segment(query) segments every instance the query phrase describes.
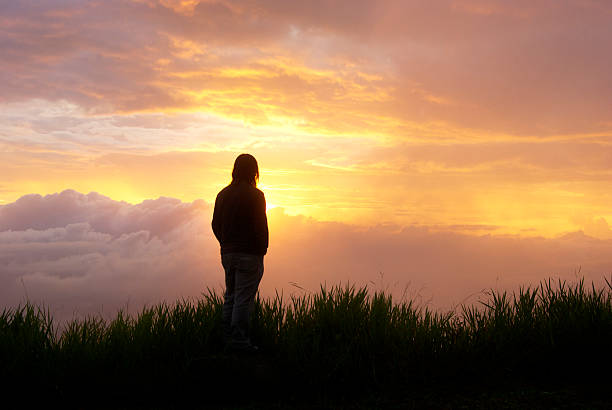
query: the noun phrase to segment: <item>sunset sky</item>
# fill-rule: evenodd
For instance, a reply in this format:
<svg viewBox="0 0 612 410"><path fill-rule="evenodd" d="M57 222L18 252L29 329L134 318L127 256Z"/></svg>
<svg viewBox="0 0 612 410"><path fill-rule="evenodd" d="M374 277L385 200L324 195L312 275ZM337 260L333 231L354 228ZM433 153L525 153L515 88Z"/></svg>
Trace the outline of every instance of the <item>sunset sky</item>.
<svg viewBox="0 0 612 410"><path fill-rule="evenodd" d="M205 229L216 193L229 182L232 163L238 153L249 152L258 159L261 170L260 186L268 201L273 240L289 242L295 226L322 231L344 229L351 238L364 232L387 232L376 240L397 243L400 233L419 232L431 239L446 235L464 245L489 238L497 251L533 246L524 241L549 241L552 250L557 240L584 238L574 249L602 251L590 273L596 276L611 272L612 192L612 3L607 0L451 0L417 1L321 0L312 1L258 0L61 0L40 2L2 1L0 8L0 261L13 284L26 275L50 275L59 259L41 255L35 268L25 268L15 244L34 240L9 235L82 226L79 235L110 235L107 243L133 231L117 229L118 221L95 225L95 215L64 220L53 213L68 203L98 212L101 203L134 213L145 200L171 201L162 209L196 209ZM586 261L570 260L560 265L534 264L529 274L545 276L552 268L568 273ZM287 250L274 252L271 244L270 272L291 269ZM321 239L311 232L299 238L305 250ZM370 257L368 268L400 272L397 264L390 268ZM153 227L141 225L147 247L156 238ZM62 256L63 264L76 256ZM68 194L45 197L68 190Z"/></svg>

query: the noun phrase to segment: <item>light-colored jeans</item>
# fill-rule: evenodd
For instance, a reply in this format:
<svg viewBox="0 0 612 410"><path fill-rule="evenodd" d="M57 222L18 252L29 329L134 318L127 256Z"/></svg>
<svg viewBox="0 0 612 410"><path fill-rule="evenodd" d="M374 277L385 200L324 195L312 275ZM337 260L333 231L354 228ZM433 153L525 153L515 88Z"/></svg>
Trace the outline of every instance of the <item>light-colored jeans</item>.
<svg viewBox="0 0 612 410"><path fill-rule="evenodd" d="M249 318L253 308L255 296L263 274L263 255L254 255L242 253L227 253L222 256L222 264L225 271L225 281L226 287L224 295L223 318L224 332L228 346L238 348L251 346L249 335Z"/></svg>

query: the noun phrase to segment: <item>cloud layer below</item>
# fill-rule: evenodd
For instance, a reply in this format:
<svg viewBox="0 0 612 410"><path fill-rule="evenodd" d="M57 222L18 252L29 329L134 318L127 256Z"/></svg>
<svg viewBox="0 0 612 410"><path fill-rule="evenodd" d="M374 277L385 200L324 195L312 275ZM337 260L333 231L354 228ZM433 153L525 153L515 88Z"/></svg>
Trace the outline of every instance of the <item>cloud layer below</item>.
<svg viewBox="0 0 612 410"><path fill-rule="evenodd" d="M0 297L3 307L16 305L28 299L47 305L58 318L67 319L74 315L93 314L112 315L119 307L134 311L162 300L170 302L182 297L197 297L209 287L221 290L223 282L217 244L210 230L211 206L201 200L187 203L171 198L159 198L134 205L116 201L96 193L84 194L69 190L58 194L43 196L27 195L12 203L0 207ZM354 283L391 291L397 298L410 297L433 308L449 309L462 302L474 302L485 288L515 289L519 285L536 284L547 277L576 278L576 273L598 283L612 272L611 241L595 239L578 232L554 239L464 235L413 227L385 226L359 227L340 223L320 222L304 217L286 215L280 208L270 211L271 243L261 290L264 295L273 295L276 289L287 293L317 290L320 284Z"/></svg>

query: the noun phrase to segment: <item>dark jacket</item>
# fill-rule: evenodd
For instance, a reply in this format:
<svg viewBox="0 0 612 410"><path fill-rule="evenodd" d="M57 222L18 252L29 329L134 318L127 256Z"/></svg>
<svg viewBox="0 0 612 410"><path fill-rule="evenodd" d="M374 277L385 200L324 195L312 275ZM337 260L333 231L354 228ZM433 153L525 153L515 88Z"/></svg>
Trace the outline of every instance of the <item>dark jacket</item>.
<svg viewBox="0 0 612 410"><path fill-rule="evenodd" d="M219 192L216 198L212 223L212 229L221 246L221 254L239 252L257 255L265 255L268 247L268 230L266 212L266 204L263 192L246 182L231 184Z"/></svg>

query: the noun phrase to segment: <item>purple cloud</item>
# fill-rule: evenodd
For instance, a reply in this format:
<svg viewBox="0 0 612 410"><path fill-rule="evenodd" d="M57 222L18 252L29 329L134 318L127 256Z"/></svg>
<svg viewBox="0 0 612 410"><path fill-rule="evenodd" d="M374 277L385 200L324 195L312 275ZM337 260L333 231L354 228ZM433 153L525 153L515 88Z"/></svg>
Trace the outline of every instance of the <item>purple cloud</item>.
<svg viewBox="0 0 612 410"><path fill-rule="evenodd" d="M0 103L33 99L70 100L94 112L169 110L194 107L264 122L269 113L304 119L304 127L324 127L342 132L352 123L371 130L382 130L362 118L374 115L406 123L387 133L411 137L419 130L409 127L410 122L437 122L501 133L536 136L610 131L612 56L606 52L612 31L610 20L612 9L608 2L589 1L521 2L439 0L427 2L407 1L372 2L366 1L302 2L270 1L203 1L186 11L171 1L111 1L99 2L78 1L28 4L13 2L2 5L0 23L0 81L4 85ZM249 90L241 96L256 95L253 99L227 101L219 90ZM332 77L314 77L289 69L282 64L333 73ZM238 76L221 75L218 69L247 70ZM255 106L254 101L266 101L268 113ZM265 75L252 75L253 71L265 69ZM364 99L356 90L370 93Z"/></svg>

